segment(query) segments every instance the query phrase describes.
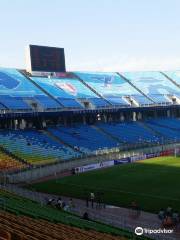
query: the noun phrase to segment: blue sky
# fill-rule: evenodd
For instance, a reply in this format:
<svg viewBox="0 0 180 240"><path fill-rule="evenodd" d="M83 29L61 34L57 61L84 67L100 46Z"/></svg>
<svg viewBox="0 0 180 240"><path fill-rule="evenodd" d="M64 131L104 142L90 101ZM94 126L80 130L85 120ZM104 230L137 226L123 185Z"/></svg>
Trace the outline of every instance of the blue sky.
<svg viewBox="0 0 180 240"><path fill-rule="evenodd" d="M111 71L144 70L156 70L180 69L180 0L75 0L0 0L0 28L1 32L0 37L0 66L11 67L25 68L25 46L32 44L47 45L65 48L67 70L90 70Z"/></svg>

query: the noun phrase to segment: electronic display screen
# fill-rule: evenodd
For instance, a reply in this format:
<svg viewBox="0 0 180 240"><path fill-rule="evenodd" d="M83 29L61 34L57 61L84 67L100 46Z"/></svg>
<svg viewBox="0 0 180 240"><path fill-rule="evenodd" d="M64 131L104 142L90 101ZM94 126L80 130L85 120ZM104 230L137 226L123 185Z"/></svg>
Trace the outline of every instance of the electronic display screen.
<svg viewBox="0 0 180 240"><path fill-rule="evenodd" d="M30 45L30 50L31 66L31 70L34 71L54 72L65 72L66 70L65 63L65 59L64 48L48 47L44 46Z"/></svg>

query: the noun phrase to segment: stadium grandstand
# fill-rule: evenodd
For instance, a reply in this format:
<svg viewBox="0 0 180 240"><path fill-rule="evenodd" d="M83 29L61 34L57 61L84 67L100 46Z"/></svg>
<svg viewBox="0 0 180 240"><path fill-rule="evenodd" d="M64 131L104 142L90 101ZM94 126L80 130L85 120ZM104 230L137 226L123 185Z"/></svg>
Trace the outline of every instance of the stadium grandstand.
<svg viewBox="0 0 180 240"><path fill-rule="evenodd" d="M0 125L1 129L0 134L1 160L1 169L10 172L18 171L18 168L22 172L28 169L36 168L52 164L90 158L95 159L98 155L102 156L105 155L105 159L110 158L113 153L121 157L121 152L128 150L135 150L139 148L176 144L180 141L179 122L179 113L180 95L177 72L149 72L113 73L67 72L63 73L38 76L28 73L24 70L0 68L0 114L1 120Z"/></svg>
<svg viewBox="0 0 180 240"><path fill-rule="evenodd" d="M164 156L178 156L180 151L180 71L114 72L50 71L46 71L23 69L6 68L0 67L0 181L1 185L0 200L0 239L42 240L71 239L105 239L109 240L122 239L148 239L145 237L135 236L132 232L132 228L123 221L123 225L107 219L94 218L93 221L82 219L78 211L59 211L53 206L47 206L38 193L21 187L49 179L56 179L68 175L78 176L79 173L102 168L108 168L114 165L131 165L135 162L149 158ZM129 196L122 204L107 197L107 204L116 204L126 208L126 202L131 200ZM81 195L76 195L77 193L68 193L67 196L81 198ZM145 206L143 210L156 211ZM48 193L54 193L52 187ZM87 192L86 186L82 191Z"/></svg>

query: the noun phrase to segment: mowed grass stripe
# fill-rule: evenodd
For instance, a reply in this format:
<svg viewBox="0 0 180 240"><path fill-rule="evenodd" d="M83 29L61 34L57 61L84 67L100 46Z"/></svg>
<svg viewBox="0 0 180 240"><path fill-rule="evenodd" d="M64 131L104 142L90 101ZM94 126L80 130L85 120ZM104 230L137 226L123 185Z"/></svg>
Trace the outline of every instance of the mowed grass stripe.
<svg viewBox="0 0 180 240"><path fill-rule="evenodd" d="M110 188L112 189L108 189L109 192L111 192L123 193L127 194L136 195L148 197L153 198L163 199L176 201L180 202L180 199L167 197L168 196L159 196L150 194L146 194L134 192L127 191L115 189ZM97 192L105 192L106 190L107 189L103 188L93 187L94 188L90 188L89 191L95 190L93 191ZM73 184L65 184L67 188L68 187L73 187L82 188L82 186L81 185ZM85 189L86 192L89 189Z"/></svg>
<svg viewBox="0 0 180 240"><path fill-rule="evenodd" d="M170 205L180 211L180 158L170 157L162 157L148 160L140 161L136 163L117 166L105 169L97 170L59 179L33 185L31 187L39 191L80 198L85 198L87 193L87 192L94 191L94 192L101 191L104 193L104 201L107 203L120 206L128 207L134 199L138 202L142 209L152 212L157 212L162 207L166 207Z"/></svg>

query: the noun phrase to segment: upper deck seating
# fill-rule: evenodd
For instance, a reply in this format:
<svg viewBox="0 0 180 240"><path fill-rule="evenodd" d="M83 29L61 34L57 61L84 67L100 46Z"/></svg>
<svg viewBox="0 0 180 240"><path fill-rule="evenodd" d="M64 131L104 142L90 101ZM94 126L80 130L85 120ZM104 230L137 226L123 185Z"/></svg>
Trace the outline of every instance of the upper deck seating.
<svg viewBox="0 0 180 240"><path fill-rule="evenodd" d="M15 69L4 68L0 68L0 103L4 104L8 109L11 109L16 110L14 109L23 110L30 110L32 109L30 105L29 103L28 105L28 100L32 100L37 103L38 103L44 108L54 108L61 107L59 103L57 106L57 102L52 99L48 96L39 88L34 84L27 78L17 70Z"/></svg>
<svg viewBox="0 0 180 240"><path fill-rule="evenodd" d="M167 78L162 74L159 72L146 71L148 72L126 72L121 74L127 79L136 87L141 91L152 99L157 103L159 104L166 103L166 104L173 103L165 96L169 95L180 94L180 89L173 83Z"/></svg>
<svg viewBox="0 0 180 240"><path fill-rule="evenodd" d="M164 72L167 76L175 82L177 83L175 84L178 84L180 88L180 71L166 71L168 72Z"/></svg>
<svg viewBox="0 0 180 240"><path fill-rule="evenodd" d="M142 95L133 95L132 98L133 99L141 106L149 105L153 105L154 103L154 102L150 100L146 97Z"/></svg>
<svg viewBox="0 0 180 240"><path fill-rule="evenodd" d="M40 77L32 77L31 79L42 88L51 95L55 97L64 107L75 108L83 108L83 104L82 106L78 101L78 99L84 99L94 103L95 106L104 106L103 104L109 105L108 104L100 98L92 91L79 80L75 77L69 78L64 77L60 78L56 78L54 77L50 78Z"/></svg>
<svg viewBox="0 0 180 240"><path fill-rule="evenodd" d="M14 97L6 95L1 95L0 98L0 102L9 109L18 110L18 109L25 110L31 110L31 108L23 99L16 97Z"/></svg>
<svg viewBox="0 0 180 240"><path fill-rule="evenodd" d="M116 104L118 101L118 105L127 105L127 103L122 99L122 96L124 96L136 94L140 94L137 90L130 85L130 84L117 74L115 73L109 73L91 72L75 72L76 76L77 74L81 79L98 93L105 98L106 98L111 102L112 99L112 104ZM118 99L116 101L115 97L116 98Z"/></svg>

